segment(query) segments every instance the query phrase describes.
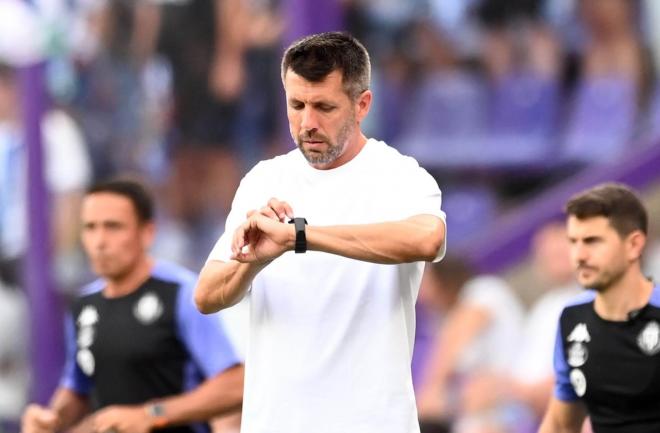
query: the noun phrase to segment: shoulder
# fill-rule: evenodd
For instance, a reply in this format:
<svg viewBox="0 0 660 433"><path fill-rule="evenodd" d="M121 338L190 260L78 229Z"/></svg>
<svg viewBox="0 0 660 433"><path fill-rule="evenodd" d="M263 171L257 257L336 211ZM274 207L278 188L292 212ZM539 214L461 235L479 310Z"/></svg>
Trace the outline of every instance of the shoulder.
<svg viewBox="0 0 660 433"><path fill-rule="evenodd" d="M660 286L656 285L655 285L653 289L649 303L652 307L660 308Z"/></svg>
<svg viewBox="0 0 660 433"><path fill-rule="evenodd" d="M575 323L580 322L580 323L585 321L587 311L593 310L593 303L595 299L596 292L592 290L588 290L574 297L565 304L560 316L560 325L562 329Z"/></svg>
<svg viewBox="0 0 660 433"><path fill-rule="evenodd" d="M402 168L417 169L423 170L416 159L410 156L402 154L395 148L382 141L371 138L369 140L367 150L371 153L370 157L378 160L379 162L384 163L395 164Z"/></svg>
<svg viewBox="0 0 660 433"><path fill-rule="evenodd" d="M83 286L81 289L78 298L84 298L101 292L105 285L105 281L101 278L97 278L97 279Z"/></svg>
<svg viewBox="0 0 660 433"><path fill-rule="evenodd" d="M596 292L592 290L587 290L571 298L566 304L563 311L569 311L582 308L593 303L595 299Z"/></svg>
<svg viewBox="0 0 660 433"><path fill-rule="evenodd" d="M302 155L298 149L294 149L284 154L279 155L272 158L263 160L259 162L246 173L245 178L265 176L276 173L280 173L283 168L291 168L299 165L303 158Z"/></svg>
<svg viewBox="0 0 660 433"><path fill-rule="evenodd" d="M195 286L197 279L197 274L186 268L180 265L170 261L158 260L155 264L152 273L152 277L159 280L175 284L179 286Z"/></svg>
<svg viewBox="0 0 660 433"><path fill-rule="evenodd" d="M369 139L367 150L367 158L372 169L379 171L387 178L397 183L404 190L411 188L427 187L437 189L437 183L428 171L420 165L418 161L411 156L405 155L401 153L395 148L388 145L384 142L373 139Z"/></svg>

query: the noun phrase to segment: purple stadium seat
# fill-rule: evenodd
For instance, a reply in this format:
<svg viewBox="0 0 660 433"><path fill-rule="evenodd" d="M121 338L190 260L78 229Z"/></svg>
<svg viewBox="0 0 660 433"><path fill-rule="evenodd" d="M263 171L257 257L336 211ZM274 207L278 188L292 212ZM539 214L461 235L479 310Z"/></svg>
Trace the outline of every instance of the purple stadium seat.
<svg viewBox="0 0 660 433"><path fill-rule="evenodd" d="M584 81L579 86L574 97L572 111L567 126L566 135L564 139L563 156L567 161L584 163L611 162L621 155L634 132L637 107L635 83L626 78L614 76L592 78Z"/></svg>
<svg viewBox="0 0 660 433"><path fill-rule="evenodd" d="M495 218L497 211L497 200L495 192L487 186L483 185L443 188L443 201L442 206L447 215L448 234L447 238L448 246L453 247L465 243L478 234L483 229L485 224Z"/></svg>
<svg viewBox="0 0 660 433"><path fill-rule="evenodd" d="M505 77L493 86L490 122L491 129L494 133L507 134L534 135L550 135L555 131L559 98L559 87L557 81L553 78L540 76L533 73L515 73Z"/></svg>
<svg viewBox="0 0 660 433"><path fill-rule="evenodd" d="M424 165L437 166L472 164L475 158L479 158L480 137L484 129L486 117L486 93L483 83L478 77L462 72L437 73L420 84L410 103L411 111L397 146L405 152L414 156Z"/></svg>
<svg viewBox="0 0 660 433"><path fill-rule="evenodd" d="M555 143L554 137L557 127L557 118L559 98L559 85L555 79L532 73L519 72L508 75L493 85L491 99L488 134L484 137L483 152L486 164L499 166L542 165L548 161L548 157L553 150L551 146Z"/></svg>
<svg viewBox="0 0 660 433"><path fill-rule="evenodd" d="M650 143L648 144L657 144L660 140L660 84L657 84L652 101L650 103L649 109L646 116L646 130L643 138Z"/></svg>

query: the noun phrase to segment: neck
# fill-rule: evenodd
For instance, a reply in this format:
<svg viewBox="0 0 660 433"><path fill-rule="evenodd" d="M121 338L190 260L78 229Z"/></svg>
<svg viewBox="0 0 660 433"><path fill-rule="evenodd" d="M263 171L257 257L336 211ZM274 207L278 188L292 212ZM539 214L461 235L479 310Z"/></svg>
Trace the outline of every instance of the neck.
<svg viewBox="0 0 660 433"><path fill-rule="evenodd" d="M115 298L125 296L133 292L139 288L141 284L147 280L151 274L154 263L154 261L150 256L144 255L134 268L125 275L114 278L108 278L106 281L106 285L103 291L104 295L109 298Z"/></svg>
<svg viewBox="0 0 660 433"><path fill-rule="evenodd" d="M594 307L598 315L605 320L618 321L625 321L629 319L630 312L641 308L648 304L653 288L653 282L647 279L642 273L637 264L624 274L622 278L602 292L598 292L595 299Z"/></svg>

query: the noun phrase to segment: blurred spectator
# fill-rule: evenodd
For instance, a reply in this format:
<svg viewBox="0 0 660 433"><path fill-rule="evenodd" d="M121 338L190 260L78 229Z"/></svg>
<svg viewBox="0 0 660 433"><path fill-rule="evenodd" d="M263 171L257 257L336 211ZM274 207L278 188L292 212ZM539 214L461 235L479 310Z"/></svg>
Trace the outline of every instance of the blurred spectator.
<svg viewBox="0 0 660 433"><path fill-rule="evenodd" d="M435 423L444 423L450 426L450 432L488 432L512 426L522 427L524 421L513 416L506 407L490 408L486 411L468 411L464 403L466 385L474 376L482 374L501 374L508 369L516 354L520 343L519 331L522 325L523 308L509 286L498 277L486 275L475 276L466 264L459 260L445 258L443 262L432 265L428 281L437 293L457 292L454 302L450 302L450 309L438 335L428 366L426 379L419 394L419 414L422 424Z"/></svg>
<svg viewBox="0 0 660 433"><path fill-rule="evenodd" d="M29 333L27 317L27 303L24 295L18 288L5 284L4 279L0 278L0 431L4 431L3 424L17 424L27 399L29 366L28 361L28 337Z"/></svg>
<svg viewBox="0 0 660 433"><path fill-rule="evenodd" d="M426 0L411 0L407 1L391 0L344 0L348 30L359 39L364 41L365 47L369 50L372 62L379 64L381 59L385 55L404 38L411 24L425 13Z"/></svg>
<svg viewBox="0 0 660 433"><path fill-rule="evenodd" d="M156 1L159 5L159 31L158 50L170 64L172 72L173 114L170 136L172 169L168 184L170 207L175 218L183 223L194 256L208 250L217 229L216 222L224 220L240 177L244 170L244 159L258 160L275 136L276 122L274 99L279 96L279 62L273 50L277 48L283 27L275 4L270 2L247 2L240 0L193 0L185 2Z"/></svg>
<svg viewBox="0 0 660 433"><path fill-rule="evenodd" d="M660 239L655 239L655 241L650 243L648 248L648 252L644 261L644 267L645 275L657 281L660 279Z"/></svg>
<svg viewBox="0 0 660 433"><path fill-rule="evenodd" d="M431 264L427 263L424 271L416 305L416 325L415 342L412 362L413 382L417 396L424 387L424 381L426 377L426 372L429 368L429 363L434 346L434 342L452 307L456 304L462 285L470 278L467 266L457 266L452 273L444 276L445 284L439 285ZM450 261L454 259L444 258Z"/></svg>
<svg viewBox="0 0 660 433"><path fill-rule="evenodd" d="M560 80L561 60L559 43L551 28L540 20L540 1L515 1L490 0L482 2L478 13L485 30L481 40L481 59L490 81L490 108L487 134L482 145L485 150L498 149L487 156L491 163L548 166L548 157L554 150L554 140L558 125L560 102Z"/></svg>
<svg viewBox="0 0 660 433"><path fill-rule="evenodd" d="M429 21L420 19L411 30L413 54L418 64L419 70L415 77L415 86L407 97L412 108L405 118L398 147L417 158L423 166L446 166L469 164L479 158L479 137L483 132L486 122L486 88L480 76L472 71L461 67L457 53L449 38Z"/></svg>
<svg viewBox="0 0 660 433"><path fill-rule="evenodd" d="M78 87L73 105L80 120L87 139L92 159L95 179L105 179L118 173L145 169L146 161L152 162L155 155L142 155L144 143L154 139L144 136L149 127L147 114L148 88L143 87L142 74L144 66L149 64L155 43L157 18L154 6L144 0L135 2L120 0L105 1L91 0L79 7L74 35L74 59L77 65Z"/></svg>
<svg viewBox="0 0 660 433"><path fill-rule="evenodd" d="M564 154L569 160L585 163L612 161L622 153L635 131L635 124L642 101L642 96L648 93L645 63L636 20L638 3L627 0L580 0L579 11L586 34L586 39L580 63L580 77L572 99L571 111L567 126Z"/></svg>
<svg viewBox="0 0 660 433"><path fill-rule="evenodd" d="M66 112L56 107L46 112L42 121L45 178L51 195L51 204L53 243L60 286L72 286L81 265L78 243L78 216L76 211L91 175L91 168L80 129ZM21 115L21 105L18 93L18 78L11 68L0 65L0 180L0 258L9 276L14 275L9 284L21 286L19 264L27 244L27 218L26 209L27 163Z"/></svg>
<svg viewBox="0 0 660 433"><path fill-rule="evenodd" d="M553 324L557 321L563 308L580 290L574 279L572 266L569 259L568 243L564 222L550 222L539 229L532 241L532 258L538 284L546 288L544 293L532 306L524 323L522 338L518 344L515 356L509 369L502 376L490 375L476 376L467 386L465 404L471 410L481 411L506 403L512 406L519 405L521 412L532 415L535 422L533 432L538 427L551 396L554 382L554 372L552 363L556 328Z"/></svg>
<svg viewBox="0 0 660 433"><path fill-rule="evenodd" d="M655 72L660 71L660 3L653 0L641 0L643 4L642 15L645 20L647 34L650 48L653 56L655 67Z"/></svg>

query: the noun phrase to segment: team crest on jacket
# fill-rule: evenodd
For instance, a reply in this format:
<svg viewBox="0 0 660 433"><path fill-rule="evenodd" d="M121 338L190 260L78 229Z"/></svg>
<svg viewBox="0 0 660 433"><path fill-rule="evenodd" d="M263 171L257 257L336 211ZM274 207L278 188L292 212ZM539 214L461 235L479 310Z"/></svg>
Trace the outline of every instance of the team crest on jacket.
<svg viewBox="0 0 660 433"><path fill-rule="evenodd" d="M573 342L582 343L590 341L590 335L588 331L586 323L578 323L568 336L567 339L568 342Z"/></svg>
<svg viewBox="0 0 660 433"><path fill-rule="evenodd" d="M641 331L637 338L637 343L640 348L645 354L650 355L654 355L660 351L660 325L655 321L650 321Z"/></svg>
<svg viewBox="0 0 660 433"><path fill-rule="evenodd" d="M587 386L586 378L583 372L579 369L573 369L570 373L569 378L575 392L578 397L582 397L585 395Z"/></svg>
<svg viewBox="0 0 660 433"><path fill-rule="evenodd" d="M133 312L135 317L142 323L146 325L153 323L163 314L163 304L159 297L154 292L148 292L141 297L134 306Z"/></svg>
<svg viewBox="0 0 660 433"><path fill-rule="evenodd" d="M575 342L569 346L567 360L568 364L572 367L579 367L585 364L588 358L588 350L586 345L579 342Z"/></svg>

